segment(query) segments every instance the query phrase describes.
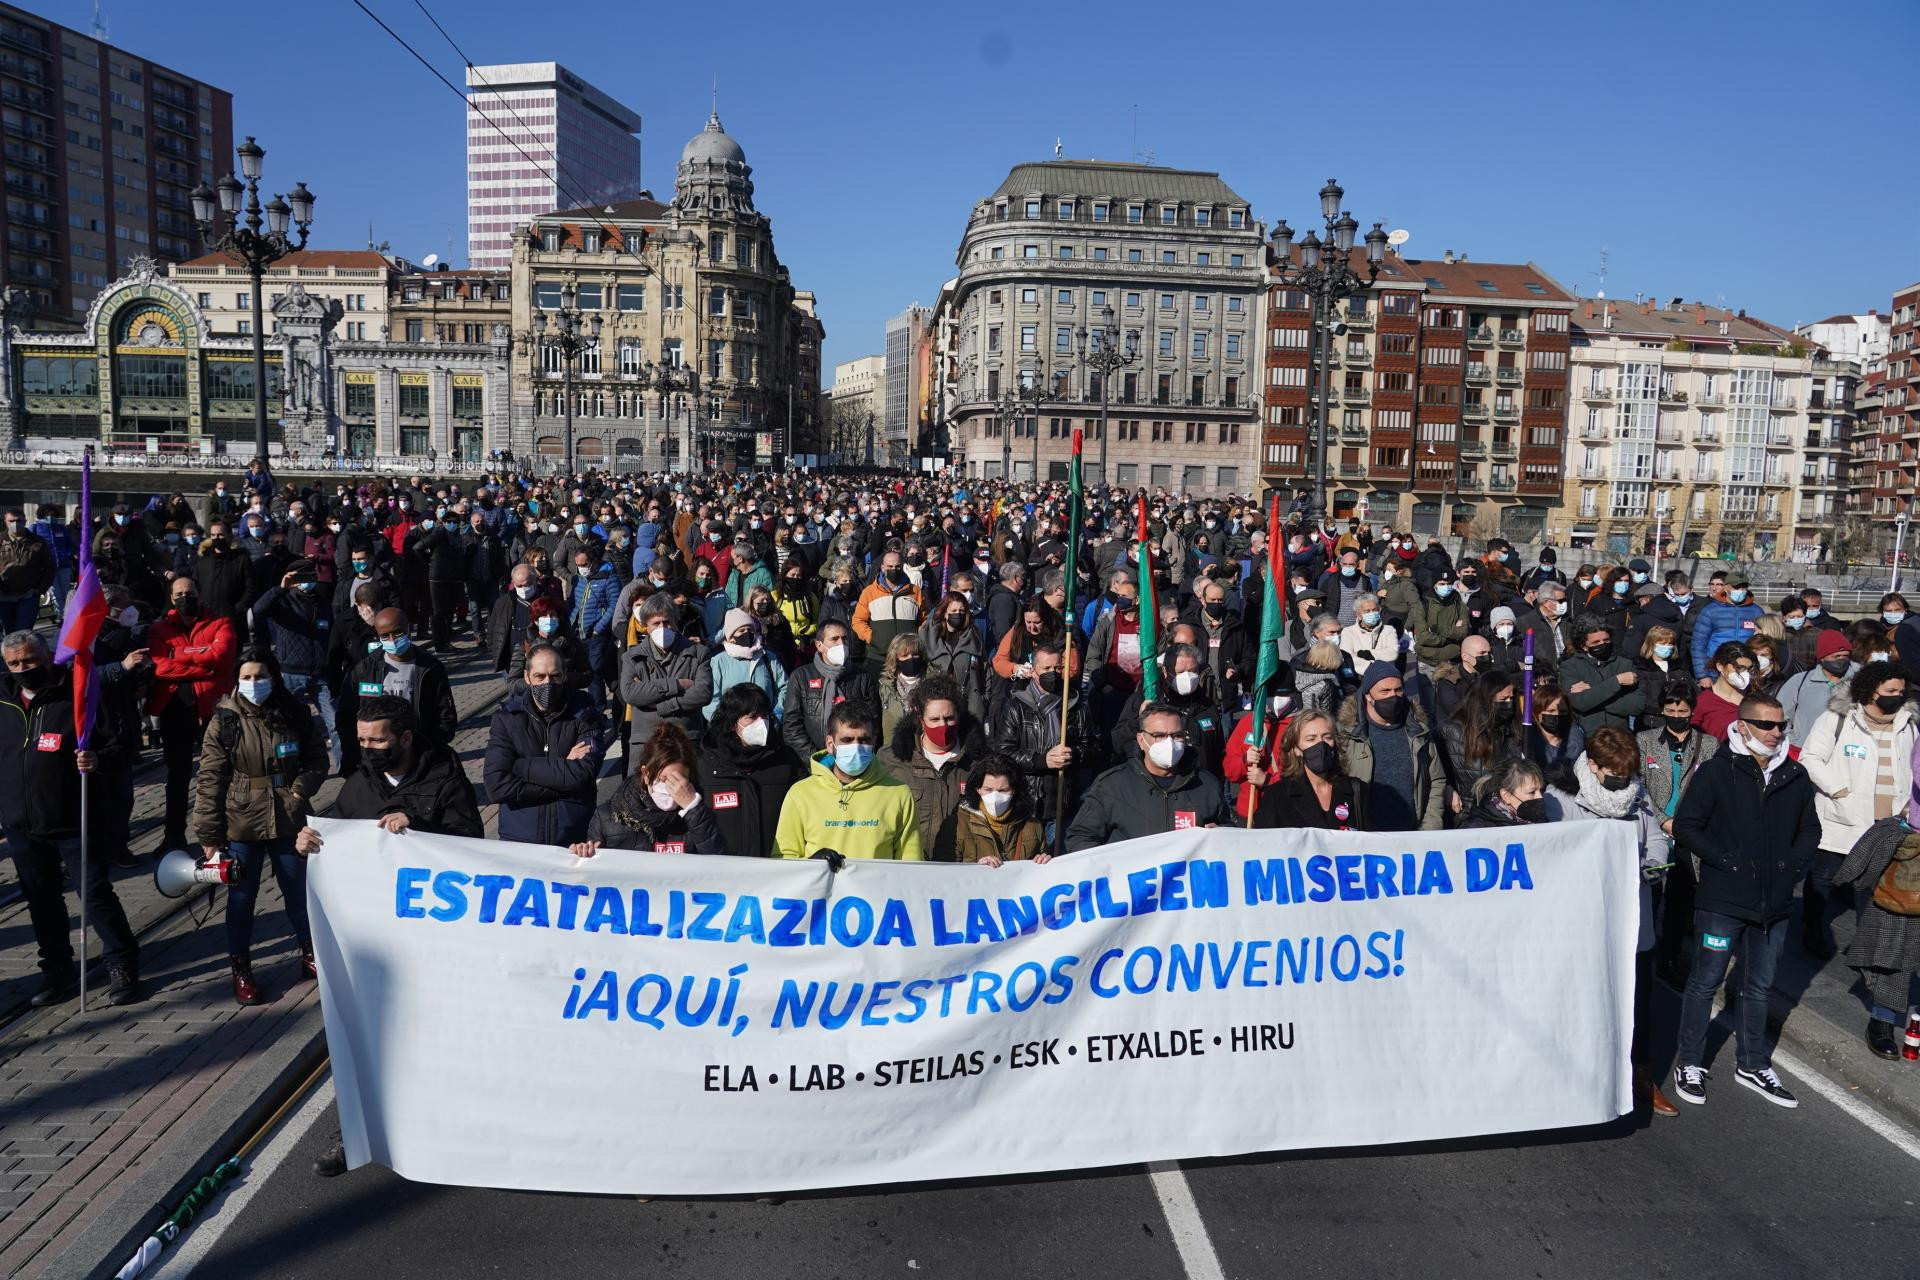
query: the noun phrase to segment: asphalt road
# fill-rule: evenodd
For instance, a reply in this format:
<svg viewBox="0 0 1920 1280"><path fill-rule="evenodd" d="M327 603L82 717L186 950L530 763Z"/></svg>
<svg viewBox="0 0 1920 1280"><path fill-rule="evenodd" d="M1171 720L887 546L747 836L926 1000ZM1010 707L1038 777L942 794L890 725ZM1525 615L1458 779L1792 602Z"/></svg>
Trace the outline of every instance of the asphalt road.
<svg viewBox="0 0 1920 1280"><path fill-rule="evenodd" d="M184 1276L332 1280L345 1276L651 1276L704 1280L901 1277L1090 1277L1153 1280L1288 1277L1720 1277L1913 1276L1913 1225L1920 1220L1920 1160L1788 1075L1803 1104L1788 1112L1733 1084L1728 1044L1707 1105L1663 1121L1642 1113L1607 1126L1485 1140L1277 1155L1187 1164L1160 1185L1140 1166L1035 1179L916 1186L888 1193L800 1195L786 1201L656 1201L447 1188L410 1183L374 1166L329 1181L312 1176L309 1165L329 1141L330 1113L317 1097L262 1151L245 1187L203 1219L161 1280ZM1186 1195L1203 1226L1203 1244L1176 1241Z"/></svg>

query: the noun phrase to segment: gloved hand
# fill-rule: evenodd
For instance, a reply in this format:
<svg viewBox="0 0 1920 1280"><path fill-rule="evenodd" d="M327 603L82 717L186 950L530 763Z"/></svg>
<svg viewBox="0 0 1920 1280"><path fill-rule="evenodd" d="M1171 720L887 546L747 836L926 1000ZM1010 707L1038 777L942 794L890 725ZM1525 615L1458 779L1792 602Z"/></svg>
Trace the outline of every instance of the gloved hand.
<svg viewBox="0 0 1920 1280"><path fill-rule="evenodd" d="M810 859L826 861L833 872L837 872L843 869L845 861L844 855L832 849L823 848L810 855Z"/></svg>

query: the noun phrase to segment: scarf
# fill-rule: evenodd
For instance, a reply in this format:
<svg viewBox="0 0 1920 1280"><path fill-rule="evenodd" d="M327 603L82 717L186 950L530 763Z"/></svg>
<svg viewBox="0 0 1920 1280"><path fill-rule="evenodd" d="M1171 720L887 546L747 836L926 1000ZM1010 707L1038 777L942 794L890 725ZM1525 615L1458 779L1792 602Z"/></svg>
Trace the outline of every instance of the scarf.
<svg viewBox="0 0 1920 1280"><path fill-rule="evenodd" d="M1612 819L1630 818L1646 801L1644 786L1636 779L1627 787L1616 790L1607 789L1594 773L1585 754L1575 760L1574 771L1578 785L1577 804L1596 817Z"/></svg>

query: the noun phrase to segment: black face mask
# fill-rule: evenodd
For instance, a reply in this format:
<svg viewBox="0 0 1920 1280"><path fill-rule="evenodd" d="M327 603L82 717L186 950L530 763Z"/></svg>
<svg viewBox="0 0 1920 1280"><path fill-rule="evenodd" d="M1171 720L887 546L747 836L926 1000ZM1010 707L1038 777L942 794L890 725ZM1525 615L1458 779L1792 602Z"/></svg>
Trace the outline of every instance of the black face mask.
<svg viewBox="0 0 1920 1280"><path fill-rule="evenodd" d="M1383 722L1389 724L1397 724L1404 720L1407 713L1407 700L1402 694L1373 700L1371 704L1374 713Z"/></svg>
<svg viewBox="0 0 1920 1280"><path fill-rule="evenodd" d="M1831 676L1840 677L1845 675L1851 666L1850 656L1835 656L1822 661L1820 665L1825 672Z"/></svg>
<svg viewBox="0 0 1920 1280"><path fill-rule="evenodd" d="M1513 700L1494 702L1494 714L1496 721L1504 724L1513 721L1516 709Z"/></svg>
<svg viewBox="0 0 1920 1280"><path fill-rule="evenodd" d="M1667 731L1678 737L1684 737L1691 729L1691 716L1662 715Z"/></svg>
<svg viewBox="0 0 1920 1280"><path fill-rule="evenodd" d="M1877 709L1884 715L1894 715L1907 700L1904 695L1883 695L1875 698L1874 703Z"/></svg>
<svg viewBox="0 0 1920 1280"><path fill-rule="evenodd" d="M1602 783L1603 787L1610 791L1619 791L1627 789L1633 780L1629 777L1608 776Z"/></svg>
<svg viewBox="0 0 1920 1280"><path fill-rule="evenodd" d="M1589 646L1586 652L1596 663L1605 663L1611 660L1614 651L1612 643L1608 642Z"/></svg>
<svg viewBox="0 0 1920 1280"><path fill-rule="evenodd" d="M392 773L402 756L400 749L392 747L383 748L362 748L361 757L369 766L382 773Z"/></svg>
<svg viewBox="0 0 1920 1280"><path fill-rule="evenodd" d="M56 674L52 667L41 666L16 673L16 679L23 688L34 691L38 691L50 685Z"/></svg>
<svg viewBox="0 0 1920 1280"><path fill-rule="evenodd" d="M1570 727L1571 718L1569 714L1564 712L1542 714L1538 719L1539 726L1546 732L1559 736L1564 736Z"/></svg>
<svg viewBox="0 0 1920 1280"><path fill-rule="evenodd" d="M920 677L926 669L926 659L918 657L914 658L902 658L897 664L896 669L898 674L910 677Z"/></svg>
<svg viewBox="0 0 1920 1280"><path fill-rule="evenodd" d="M1211 618L1217 620L1224 619L1228 613L1228 608L1224 602L1212 602L1204 606L1206 614Z"/></svg>
<svg viewBox="0 0 1920 1280"><path fill-rule="evenodd" d="M1523 801L1515 808L1515 816L1520 822L1530 824L1546 822L1550 819L1545 798L1536 798Z"/></svg>
<svg viewBox="0 0 1920 1280"><path fill-rule="evenodd" d="M1321 742L1306 749L1302 754L1303 763L1313 773L1324 778L1332 777L1335 773L1336 761L1334 748L1331 743Z"/></svg>
<svg viewBox="0 0 1920 1280"><path fill-rule="evenodd" d="M1057 671L1050 671L1036 677L1036 683L1041 691L1050 696L1058 696L1062 688L1062 681L1061 674Z"/></svg>
<svg viewBox="0 0 1920 1280"><path fill-rule="evenodd" d="M544 714L552 712L564 705L567 690L564 682L553 680L541 685L529 685L529 694L535 709Z"/></svg>

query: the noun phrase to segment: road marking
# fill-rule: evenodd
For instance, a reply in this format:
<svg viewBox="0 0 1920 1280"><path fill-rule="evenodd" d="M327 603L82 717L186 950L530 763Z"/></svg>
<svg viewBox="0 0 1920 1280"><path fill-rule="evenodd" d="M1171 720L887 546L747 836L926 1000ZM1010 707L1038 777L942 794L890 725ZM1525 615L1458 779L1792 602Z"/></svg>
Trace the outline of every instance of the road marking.
<svg viewBox="0 0 1920 1280"><path fill-rule="evenodd" d="M1834 1105L1894 1146L1909 1158L1920 1160L1920 1140L1900 1125L1786 1050L1776 1047L1773 1056L1773 1065L1783 1068Z"/></svg>
<svg viewBox="0 0 1920 1280"><path fill-rule="evenodd" d="M1161 1206L1187 1277L1191 1280L1225 1280L1225 1275L1185 1177L1177 1162L1157 1162L1148 1166L1151 1181Z"/></svg>
<svg viewBox="0 0 1920 1280"><path fill-rule="evenodd" d="M147 1280L182 1280L191 1275L230 1227L239 1220L252 1197L260 1190L316 1123L322 1120L335 1095L330 1073L298 1109L283 1118L277 1130L244 1168L241 1180L228 1186L207 1215L196 1219L176 1248L162 1257L161 1265L148 1275Z"/></svg>

